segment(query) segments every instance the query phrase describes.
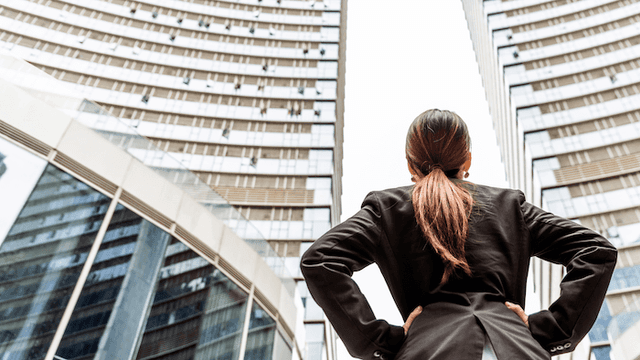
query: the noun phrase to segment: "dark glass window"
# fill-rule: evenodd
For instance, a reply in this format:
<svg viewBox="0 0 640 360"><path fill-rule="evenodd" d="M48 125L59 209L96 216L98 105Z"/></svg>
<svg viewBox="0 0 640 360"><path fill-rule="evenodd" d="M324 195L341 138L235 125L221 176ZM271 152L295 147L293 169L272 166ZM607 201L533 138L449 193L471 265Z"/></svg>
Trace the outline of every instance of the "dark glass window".
<svg viewBox="0 0 640 360"><path fill-rule="evenodd" d="M168 234L121 205L117 205L80 296L56 353L58 357L68 360L101 358L118 359L129 359L134 350L146 314L146 310L151 304L151 296L160 267L164 259L164 251L170 239Z"/></svg>
<svg viewBox="0 0 640 360"><path fill-rule="evenodd" d="M593 326L588 335L591 342L608 341L607 329L612 319L607 303L602 305L600 312Z"/></svg>
<svg viewBox="0 0 640 360"><path fill-rule="evenodd" d="M178 240L173 239L166 251L164 262L153 299L153 303L137 355L137 359L190 360L237 360L246 308L247 294L210 263L198 255Z"/></svg>
<svg viewBox="0 0 640 360"><path fill-rule="evenodd" d="M272 359L275 336L276 323L258 304L254 302L252 308L250 319L249 330L244 359L247 360L268 360Z"/></svg>
<svg viewBox="0 0 640 360"><path fill-rule="evenodd" d="M111 200L52 165L47 165L23 205L0 247L0 316L0 359L35 360L44 358L97 233ZM7 170L2 179L12 177L18 169L9 163L11 155L6 157Z"/></svg>
<svg viewBox="0 0 640 360"><path fill-rule="evenodd" d="M592 349L592 355L595 356L595 360L611 360L610 355L611 347L609 346L603 346L599 347L596 347Z"/></svg>

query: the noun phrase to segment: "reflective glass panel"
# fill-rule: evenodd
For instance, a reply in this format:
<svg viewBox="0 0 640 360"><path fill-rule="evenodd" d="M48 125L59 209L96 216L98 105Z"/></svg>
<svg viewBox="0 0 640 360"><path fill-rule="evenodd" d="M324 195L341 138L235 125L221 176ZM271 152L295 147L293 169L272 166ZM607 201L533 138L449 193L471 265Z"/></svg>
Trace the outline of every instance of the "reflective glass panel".
<svg viewBox="0 0 640 360"><path fill-rule="evenodd" d="M325 337L324 330L324 324L305 324L306 338L306 360L322 360L323 356L324 348L324 341Z"/></svg>
<svg viewBox="0 0 640 360"><path fill-rule="evenodd" d="M238 358L248 295L206 260L176 239L172 240L166 250L164 263L160 273L143 337L137 355L137 359L233 360Z"/></svg>
<svg viewBox="0 0 640 360"><path fill-rule="evenodd" d="M274 347L274 351L273 360L292 360L292 345L288 342L285 339L279 331L277 331L276 334Z"/></svg>
<svg viewBox="0 0 640 360"><path fill-rule="evenodd" d="M276 325L275 321L258 304L254 302L252 307L247 342L244 359L247 360L267 360L272 359L273 354L274 340Z"/></svg>
<svg viewBox="0 0 640 360"><path fill-rule="evenodd" d="M166 247L170 239L170 235L122 206L118 205L100 247L73 313L57 351L56 355L63 359L129 359L136 345L136 340L146 317L146 311L151 301L156 279L163 261Z"/></svg>
<svg viewBox="0 0 640 360"><path fill-rule="evenodd" d="M109 206L110 199L52 165L47 165L7 234L0 248L0 317L0 359L42 359L46 353L102 222L103 217ZM2 178L11 176L14 169L7 155L7 169Z"/></svg>
<svg viewBox="0 0 640 360"><path fill-rule="evenodd" d="M588 334L589 336L589 340L592 342L608 341L607 328L611 321L612 317L609 311L609 308L607 304L603 304L593 326Z"/></svg>
<svg viewBox="0 0 640 360"><path fill-rule="evenodd" d="M599 347L594 347L592 350L591 360L609 360L611 359L610 355L611 347L609 346L601 346Z"/></svg>
<svg viewBox="0 0 640 360"><path fill-rule="evenodd" d="M305 281L298 281L297 284L298 291L300 292L301 299L304 306L304 320L323 320L324 316L322 310L312 298L309 292ZM309 247L310 243L306 243L305 250ZM301 246L301 254L304 253Z"/></svg>

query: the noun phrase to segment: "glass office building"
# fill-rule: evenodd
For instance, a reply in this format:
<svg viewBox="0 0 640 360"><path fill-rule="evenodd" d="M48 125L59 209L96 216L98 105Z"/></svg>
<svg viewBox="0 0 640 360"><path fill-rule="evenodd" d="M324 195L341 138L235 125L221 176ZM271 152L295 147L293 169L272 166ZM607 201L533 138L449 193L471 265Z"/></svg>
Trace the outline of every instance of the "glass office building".
<svg viewBox="0 0 640 360"><path fill-rule="evenodd" d="M302 302L295 284L286 270L285 262L231 205L209 188L198 182L195 176L177 165L171 169L146 166L136 150L154 148L148 140L132 133L123 141L123 133L96 132L85 127L65 113L77 106L86 109L91 103L71 96L60 83L12 56L0 53L0 150L5 171L0 180L0 197L3 205L0 211L0 359L298 359L307 358L304 326L300 315ZM172 160L169 154L157 152L153 158L166 164ZM115 124L120 120L102 112L103 121ZM191 194L199 194L208 201L198 201ZM243 231L243 240L230 226Z"/></svg>
<svg viewBox="0 0 640 360"><path fill-rule="evenodd" d="M550 211L578 222L603 234L621 249L620 261L607 296L608 300L588 337L574 353L563 358L602 360L609 359L623 360L638 358L630 352L640 340L640 332L635 324L639 321L631 301L640 278L633 268L634 260L626 258L629 249L634 249L640 237L640 122L640 2L633 0L504 0L482 1L462 0L465 12L510 185L524 191L529 201ZM541 305L544 309L560 294L559 283L564 273L562 267L542 262L536 259L531 264L535 287ZM628 308L611 301L626 298Z"/></svg>
<svg viewBox="0 0 640 360"><path fill-rule="evenodd" d="M270 252L263 247L265 239L295 281L302 297L307 343L302 346L302 356L317 360L335 357L335 336L320 310L309 296L298 269L299 257L318 236L339 221L340 213L346 10L346 0L303 1L291 0L53 0L41 1L7 0L0 3L0 48L26 61L64 83L65 88L92 101L63 108L65 114L99 132L150 167L167 170L160 175L177 185L219 217L260 254ZM220 206L221 200L208 189L214 189L232 209ZM145 137L148 141L131 141L133 134ZM37 92L40 85L30 87Z"/></svg>

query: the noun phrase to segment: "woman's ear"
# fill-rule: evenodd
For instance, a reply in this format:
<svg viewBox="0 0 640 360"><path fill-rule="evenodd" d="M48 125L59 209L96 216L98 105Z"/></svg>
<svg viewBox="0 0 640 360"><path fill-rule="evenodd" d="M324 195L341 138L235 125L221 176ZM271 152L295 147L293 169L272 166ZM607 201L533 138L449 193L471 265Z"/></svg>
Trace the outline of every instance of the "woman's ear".
<svg viewBox="0 0 640 360"><path fill-rule="evenodd" d="M416 181L416 175L411 166L409 162L407 162L407 166L409 171L411 175L411 181L415 183Z"/></svg>
<svg viewBox="0 0 640 360"><path fill-rule="evenodd" d="M472 159L472 155L470 151L468 153L468 157L467 161L463 164L463 167L462 167L465 172L468 172L469 168L470 168Z"/></svg>

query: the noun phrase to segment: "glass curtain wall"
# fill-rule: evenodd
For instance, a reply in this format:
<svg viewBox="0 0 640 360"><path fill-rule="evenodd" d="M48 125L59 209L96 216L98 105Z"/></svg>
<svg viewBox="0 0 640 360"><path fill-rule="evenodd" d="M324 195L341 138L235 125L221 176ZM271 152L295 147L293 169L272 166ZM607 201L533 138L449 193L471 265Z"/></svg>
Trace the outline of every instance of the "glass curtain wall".
<svg viewBox="0 0 640 360"><path fill-rule="evenodd" d="M249 325L249 332L244 360L258 360L271 358L275 336L276 323L258 304L254 303L252 307L251 315Z"/></svg>
<svg viewBox="0 0 640 360"><path fill-rule="evenodd" d="M52 165L47 165L26 201L21 204L9 203L9 207L24 205L0 245L0 314L0 359L40 359L45 355L75 286L109 205L110 199ZM22 168L10 166L4 175L8 178L17 176ZM11 147L7 142L1 140L3 146ZM6 194L9 189L3 188L1 193Z"/></svg>
<svg viewBox="0 0 640 360"><path fill-rule="evenodd" d="M240 357L243 329L248 329L244 358L253 360L292 359L292 343L278 330L276 321L255 302L249 307L250 295L213 265L178 240L122 205L118 205L109 214L111 199L46 161L0 138L0 151L3 155L4 174L0 178L0 196L3 200L0 218L0 360L38 360L44 358L57 331L63 334L56 351L56 359L74 360L105 359L236 360ZM74 310L65 328L59 328L66 308ZM97 237L106 216L110 219L103 237ZM71 294L76 286L83 286L76 301L72 300ZM79 283L82 270L89 275L83 283ZM88 263L92 246L96 257Z"/></svg>
<svg viewBox="0 0 640 360"><path fill-rule="evenodd" d="M227 360L238 359L248 294L231 281L219 270L175 238L166 250L164 264L159 277L151 311L136 359L198 359Z"/></svg>
<svg viewBox="0 0 640 360"><path fill-rule="evenodd" d="M146 317L151 294L155 286L155 279L162 263L164 251L170 238L168 234L122 206L118 205L97 254L56 354L60 359L129 359L136 344L136 339Z"/></svg>

